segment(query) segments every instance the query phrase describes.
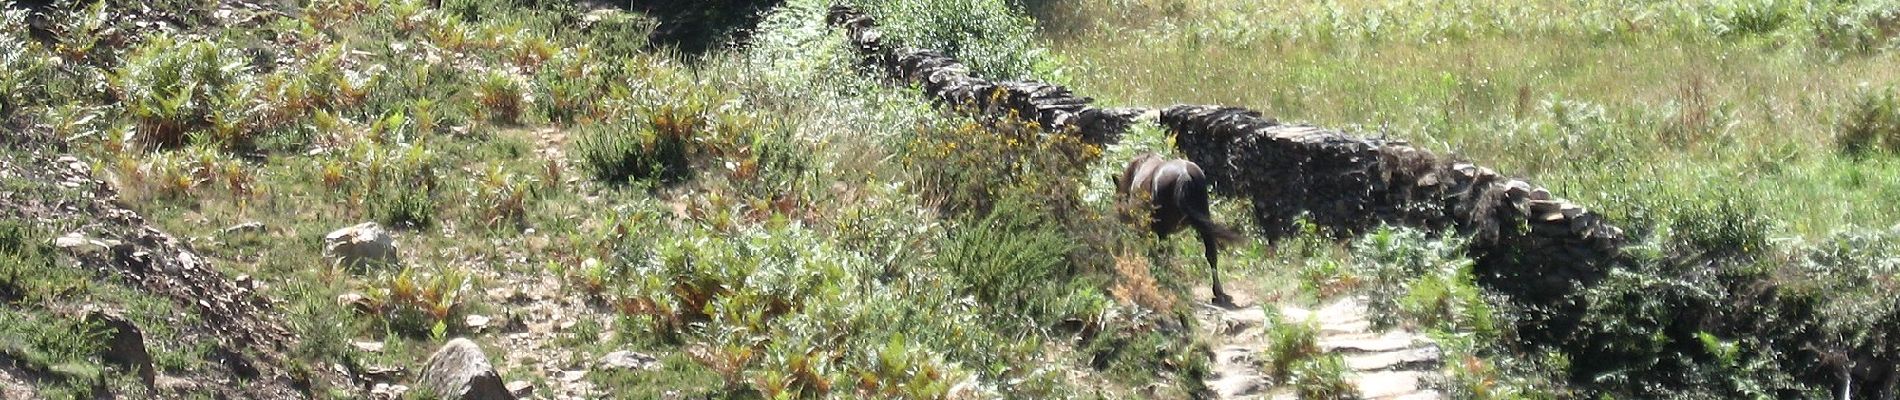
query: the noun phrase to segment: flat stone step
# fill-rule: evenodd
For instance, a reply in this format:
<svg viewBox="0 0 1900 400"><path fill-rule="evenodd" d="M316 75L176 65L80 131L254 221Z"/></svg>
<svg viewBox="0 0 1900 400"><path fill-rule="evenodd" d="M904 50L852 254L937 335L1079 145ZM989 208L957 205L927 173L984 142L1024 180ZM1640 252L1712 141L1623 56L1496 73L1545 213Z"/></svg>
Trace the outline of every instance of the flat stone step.
<svg viewBox="0 0 1900 400"><path fill-rule="evenodd" d="M1443 394L1436 390L1425 390L1384 398L1374 398L1374 400L1439 400L1444 398Z"/></svg>
<svg viewBox="0 0 1900 400"><path fill-rule="evenodd" d="M1358 388L1362 396L1369 399L1387 399L1396 398L1425 390L1428 373L1417 371L1385 371L1360 374L1354 377L1350 378L1353 385Z"/></svg>
<svg viewBox="0 0 1900 400"><path fill-rule="evenodd" d="M1432 371L1437 369L1441 364L1441 352L1436 345L1385 352L1354 355L1345 357L1346 365L1353 370L1362 372L1377 371L1394 371L1401 370Z"/></svg>
<svg viewBox="0 0 1900 400"><path fill-rule="evenodd" d="M1320 328L1320 336L1332 336L1344 334L1349 334L1362 333L1371 331L1372 327L1369 321L1361 320L1343 323L1329 324L1323 324Z"/></svg>
<svg viewBox="0 0 1900 400"><path fill-rule="evenodd" d="M1228 375L1206 383L1212 389L1223 399L1239 398L1260 395L1267 387L1267 383L1264 378L1254 375Z"/></svg>
<svg viewBox="0 0 1900 400"><path fill-rule="evenodd" d="M1400 331L1393 331L1366 338L1371 335L1343 335L1321 338L1318 345L1323 351L1332 352L1365 353L1372 352L1386 352L1418 347L1420 340L1415 340L1416 336Z"/></svg>
<svg viewBox="0 0 1900 400"><path fill-rule="evenodd" d="M1253 365L1258 359L1261 350L1243 346L1226 346L1216 351L1215 357L1217 362L1236 365Z"/></svg>

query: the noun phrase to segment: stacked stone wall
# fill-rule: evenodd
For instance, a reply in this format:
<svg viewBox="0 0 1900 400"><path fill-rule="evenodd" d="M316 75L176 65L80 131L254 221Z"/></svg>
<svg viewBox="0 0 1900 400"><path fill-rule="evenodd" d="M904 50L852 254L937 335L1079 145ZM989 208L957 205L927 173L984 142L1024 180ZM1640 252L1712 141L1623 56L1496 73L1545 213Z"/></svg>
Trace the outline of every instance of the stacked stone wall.
<svg viewBox="0 0 1900 400"><path fill-rule="evenodd" d="M1301 218L1341 236L1355 235L1385 223L1472 236L1471 252L1490 281L1508 286L1514 294L1548 301L1573 289L1570 284L1594 282L1617 257L1624 233L1596 213L1560 198L1525 180L1511 178L1484 167L1443 157L1400 141L1364 138L1325 128L1282 123L1251 110L1236 107L1180 105L1158 110L1139 108L1103 108L1059 85L1024 81L994 82L971 75L967 66L936 51L893 47L887 43L871 17L846 5L832 8L827 22L844 29L848 39L864 57L864 65L904 83L917 85L937 101L985 115L1012 115L1035 121L1056 134L1076 134L1093 143L1114 143L1131 126L1158 113L1157 121L1176 137L1177 147L1206 171L1218 193L1250 199L1255 223L1270 240L1296 233Z"/></svg>

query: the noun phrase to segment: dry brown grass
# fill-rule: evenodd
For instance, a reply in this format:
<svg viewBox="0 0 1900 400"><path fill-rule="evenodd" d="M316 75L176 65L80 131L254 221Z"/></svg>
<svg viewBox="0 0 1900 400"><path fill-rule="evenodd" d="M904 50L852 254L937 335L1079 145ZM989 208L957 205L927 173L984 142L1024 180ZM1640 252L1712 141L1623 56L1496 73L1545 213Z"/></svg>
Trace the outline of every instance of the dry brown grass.
<svg viewBox="0 0 1900 400"><path fill-rule="evenodd" d="M1110 290L1112 297L1125 304L1132 304L1153 310L1172 310L1178 301L1173 294L1160 289L1150 271L1150 265L1146 257L1121 251L1115 258L1116 280Z"/></svg>

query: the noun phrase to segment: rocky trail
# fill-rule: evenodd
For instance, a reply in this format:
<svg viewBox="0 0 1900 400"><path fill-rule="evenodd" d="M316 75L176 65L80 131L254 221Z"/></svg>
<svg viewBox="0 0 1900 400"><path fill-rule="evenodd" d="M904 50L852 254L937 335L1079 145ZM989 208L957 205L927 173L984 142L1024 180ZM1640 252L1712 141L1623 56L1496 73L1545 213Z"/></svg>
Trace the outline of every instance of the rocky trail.
<svg viewBox="0 0 1900 400"><path fill-rule="evenodd" d="M1442 355L1437 345L1421 334L1403 330L1377 331L1368 320L1363 300L1346 296L1311 310L1289 305L1264 305L1239 297L1233 306L1202 304L1196 316L1203 328L1202 336L1213 348L1213 360L1205 384L1220 399L1296 399L1292 388L1273 381L1261 369L1261 353L1269 346L1268 333L1272 323L1263 307L1276 307L1282 321L1315 321L1318 327L1318 345L1324 353L1342 355L1348 370L1346 379L1356 390L1359 398L1389 400L1429 400L1446 398L1433 386L1444 380L1440 370Z"/></svg>

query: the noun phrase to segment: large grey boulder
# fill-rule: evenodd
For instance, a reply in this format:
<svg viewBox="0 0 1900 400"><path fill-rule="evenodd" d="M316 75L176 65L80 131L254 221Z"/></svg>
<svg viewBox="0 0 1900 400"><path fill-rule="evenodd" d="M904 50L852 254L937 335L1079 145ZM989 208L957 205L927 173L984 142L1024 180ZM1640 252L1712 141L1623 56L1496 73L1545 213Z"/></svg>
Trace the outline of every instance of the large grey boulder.
<svg viewBox="0 0 1900 400"><path fill-rule="evenodd" d="M458 338L450 341L430 356L415 387L443 399L478 400L511 400L515 399L478 345L466 338Z"/></svg>
<svg viewBox="0 0 1900 400"><path fill-rule="evenodd" d="M324 237L325 247L324 252L327 259L336 264L351 268L361 268L372 265L392 265L398 262L398 256L394 239L385 229L375 222L367 222L357 225L335 230Z"/></svg>

